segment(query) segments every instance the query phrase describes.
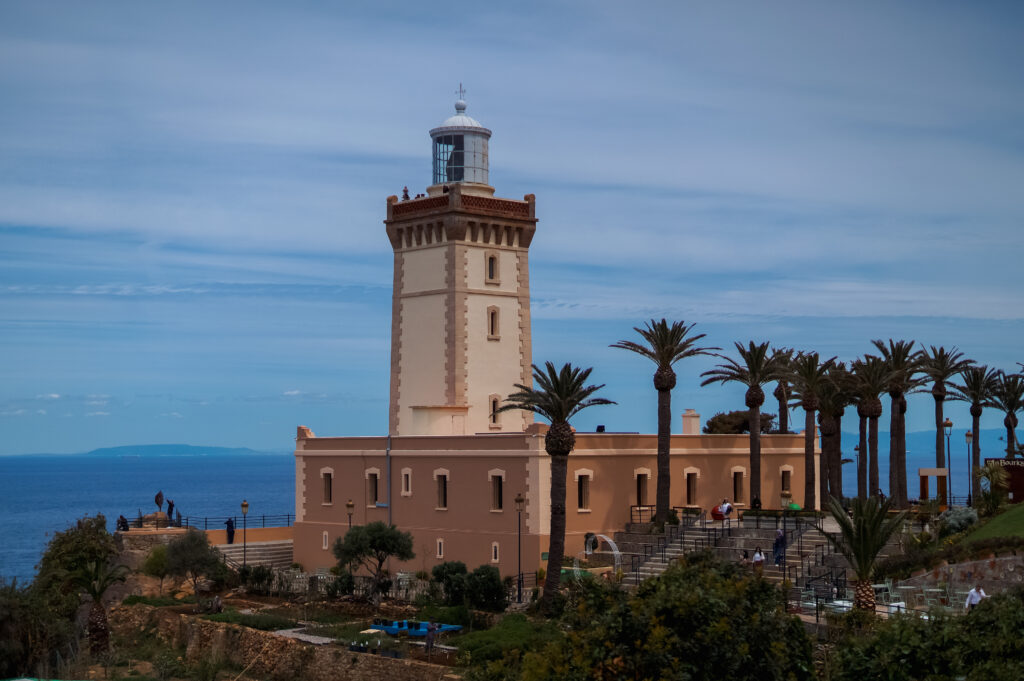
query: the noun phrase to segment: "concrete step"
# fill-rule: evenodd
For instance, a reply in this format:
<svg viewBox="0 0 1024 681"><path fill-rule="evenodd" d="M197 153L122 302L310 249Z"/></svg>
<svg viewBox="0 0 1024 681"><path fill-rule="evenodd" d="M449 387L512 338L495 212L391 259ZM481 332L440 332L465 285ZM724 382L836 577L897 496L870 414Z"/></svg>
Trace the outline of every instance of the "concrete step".
<svg viewBox="0 0 1024 681"><path fill-rule="evenodd" d="M281 541L257 542L249 542L243 545L238 543L218 545L214 547L232 564L240 566L244 562L249 565L264 565L274 568L289 568L293 562L293 540L279 540Z"/></svg>

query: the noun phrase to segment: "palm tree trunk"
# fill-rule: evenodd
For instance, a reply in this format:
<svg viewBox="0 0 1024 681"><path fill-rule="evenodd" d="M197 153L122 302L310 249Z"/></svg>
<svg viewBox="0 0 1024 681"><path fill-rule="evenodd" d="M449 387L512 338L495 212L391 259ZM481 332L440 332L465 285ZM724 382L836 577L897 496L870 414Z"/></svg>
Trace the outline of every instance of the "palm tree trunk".
<svg viewBox="0 0 1024 681"><path fill-rule="evenodd" d="M761 484L760 407L758 406L749 408L748 420L750 428L749 438L750 460L750 495L748 503L752 509L755 500L761 502Z"/></svg>
<svg viewBox="0 0 1024 681"><path fill-rule="evenodd" d="M880 489L879 482L879 417L869 417L868 449L869 453L869 470L868 479L869 495L876 495Z"/></svg>
<svg viewBox="0 0 1024 681"><path fill-rule="evenodd" d="M939 395L934 395L935 399L935 413L936 435L935 441L936 445L936 467L941 468L945 467L944 437L944 415L943 400Z"/></svg>
<svg viewBox="0 0 1024 681"><path fill-rule="evenodd" d="M779 425L779 433L784 434L789 433L788 408L788 383L780 381L774 394L778 401L779 407L778 411Z"/></svg>
<svg viewBox="0 0 1024 681"><path fill-rule="evenodd" d="M819 433L821 445L821 453L819 459L818 482L818 498L823 508L829 497L829 485L832 455L831 456L833 440L834 440L830 425L823 422L828 418L819 411Z"/></svg>
<svg viewBox="0 0 1024 681"><path fill-rule="evenodd" d="M890 425L889 466L889 496L896 500L898 491L899 445L899 394L890 393L891 402Z"/></svg>
<svg viewBox="0 0 1024 681"><path fill-rule="evenodd" d="M805 488L803 508L810 511L816 507L816 486L814 462L814 439L815 431L814 410L809 410L805 409L805 431L804 444L805 466Z"/></svg>
<svg viewBox="0 0 1024 681"><path fill-rule="evenodd" d="M671 435L671 390L658 390L657 480L656 487L656 509L655 522L664 522L668 520L670 501L670 457Z"/></svg>
<svg viewBox="0 0 1024 681"><path fill-rule="evenodd" d="M831 467L829 484L831 495L837 499L841 500L843 496L842 484L842 436L841 427L842 415L834 417L834 429Z"/></svg>
<svg viewBox="0 0 1024 681"><path fill-rule="evenodd" d="M899 403L898 424L898 454L899 460L898 464L897 477L898 483L897 508L904 509L908 507L907 481L906 452L906 419L907 401L904 395L901 394Z"/></svg>
<svg viewBox="0 0 1024 681"><path fill-rule="evenodd" d="M859 418L859 436L858 447L859 455L857 458L857 493L859 499L866 499L868 495L868 462L869 456L868 451L867 418L858 408Z"/></svg>
<svg viewBox="0 0 1024 681"><path fill-rule="evenodd" d="M566 510L566 499L567 455L551 455L551 491L550 496L551 514L547 570L542 598L542 602L545 608L549 607L560 587L561 568L565 550Z"/></svg>
<svg viewBox="0 0 1024 681"><path fill-rule="evenodd" d="M981 494L981 480L974 475L975 471L981 466L980 451L980 424L981 408L976 411L972 409L972 442L971 465L971 474L972 500L975 505L980 504Z"/></svg>
<svg viewBox="0 0 1024 681"><path fill-rule="evenodd" d="M876 603L874 588L870 580L855 580L854 605L855 608L874 612Z"/></svg>

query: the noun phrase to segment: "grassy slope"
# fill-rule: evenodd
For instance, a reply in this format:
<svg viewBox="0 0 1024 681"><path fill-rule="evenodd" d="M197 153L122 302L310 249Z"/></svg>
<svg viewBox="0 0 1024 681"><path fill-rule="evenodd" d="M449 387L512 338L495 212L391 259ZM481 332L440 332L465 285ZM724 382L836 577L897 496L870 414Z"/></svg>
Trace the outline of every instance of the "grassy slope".
<svg viewBox="0 0 1024 681"><path fill-rule="evenodd" d="M966 541L1006 536L1024 536L1024 504L1017 504L1007 511L997 516L967 537Z"/></svg>

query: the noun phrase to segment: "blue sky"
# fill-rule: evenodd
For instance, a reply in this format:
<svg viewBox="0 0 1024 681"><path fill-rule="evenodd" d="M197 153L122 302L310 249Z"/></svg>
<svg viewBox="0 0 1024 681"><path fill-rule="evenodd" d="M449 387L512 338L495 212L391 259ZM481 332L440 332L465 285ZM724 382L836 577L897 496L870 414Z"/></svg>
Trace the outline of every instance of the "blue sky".
<svg viewBox="0 0 1024 681"><path fill-rule="evenodd" d="M607 347L646 318L666 316L696 322L713 346L754 339L850 358L870 350L870 338L904 338L960 348L978 361L1009 370L1024 358L1020 263L1024 252L1024 7L1015 3L519 3L492 7L479 3L270 3L8 2L0 10L0 453L65 452L141 442L177 442L287 450L300 422L323 436L385 433L392 254L382 226L386 195L423 190L430 180L429 129L451 114L457 84L465 83L470 114L492 129L491 180L500 196L537 195L540 226L531 253L535 360L571 361L595 367L594 377L620 405L581 413L578 427L654 431L655 400L645 360ZM673 411L695 406L703 415L743 406L741 389L696 386L710 359L681 363ZM911 398L910 430L930 427L931 398ZM968 423L966 408L948 408L958 427ZM995 430L1002 418L990 413L983 424Z"/></svg>

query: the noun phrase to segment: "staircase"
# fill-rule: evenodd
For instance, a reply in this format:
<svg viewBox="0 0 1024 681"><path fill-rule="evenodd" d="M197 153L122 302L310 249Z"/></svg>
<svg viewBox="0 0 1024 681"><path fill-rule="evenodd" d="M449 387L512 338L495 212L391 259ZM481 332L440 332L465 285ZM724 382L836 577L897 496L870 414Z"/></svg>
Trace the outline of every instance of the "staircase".
<svg viewBox="0 0 1024 681"><path fill-rule="evenodd" d="M718 557L726 561L739 562L745 549L751 557L759 546L766 558L762 574L766 580L780 584L788 578L793 585L802 585L813 578L818 579L835 574L834 557L823 532L805 519L797 524L791 519L787 520L786 530L787 540L786 559L782 566L776 567L772 561L772 547L776 532L775 519L763 518L759 524L753 520L707 522L703 517L691 525L666 526L666 534L652 534L650 523L627 525L625 531L616 533L614 539L622 555L626 586L634 587L646 579L660 575L676 560L687 553L708 548Z"/></svg>
<svg viewBox="0 0 1024 681"><path fill-rule="evenodd" d="M217 545L213 547L223 555L226 563L235 568L240 567L243 563L243 551L245 565L264 565L274 568L289 568L293 562L293 540L280 540L278 541L249 542L243 547L241 543Z"/></svg>

